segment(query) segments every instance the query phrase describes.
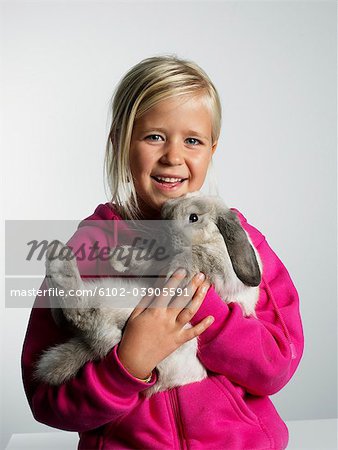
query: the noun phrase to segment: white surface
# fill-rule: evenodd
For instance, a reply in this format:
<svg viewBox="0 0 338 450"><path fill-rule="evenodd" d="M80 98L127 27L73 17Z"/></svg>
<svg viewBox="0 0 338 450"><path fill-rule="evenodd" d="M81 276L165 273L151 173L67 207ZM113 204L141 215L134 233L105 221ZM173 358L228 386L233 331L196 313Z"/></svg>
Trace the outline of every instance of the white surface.
<svg viewBox="0 0 338 450"><path fill-rule="evenodd" d="M7 450L72 450L76 450L79 438L77 433L67 432L49 432L47 433L40 433L18 434L13 434L6 449Z"/></svg>
<svg viewBox="0 0 338 450"><path fill-rule="evenodd" d="M327 450L337 450L337 419L325 419L327 420L307 421L286 421L290 434L290 438L288 450L304 449ZM49 433L14 434L5 450L77 450L78 434L65 432Z"/></svg>

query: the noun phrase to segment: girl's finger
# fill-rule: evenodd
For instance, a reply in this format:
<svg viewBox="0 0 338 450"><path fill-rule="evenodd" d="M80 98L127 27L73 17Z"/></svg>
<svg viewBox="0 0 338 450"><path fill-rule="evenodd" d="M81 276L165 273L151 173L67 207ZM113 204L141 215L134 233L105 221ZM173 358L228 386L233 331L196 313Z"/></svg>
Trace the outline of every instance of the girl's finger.
<svg viewBox="0 0 338 450"><path fill-rule="evenodd" d="M163 289L159 289L161 295L155 295L152 302L150 303L149 307L160 308L166 308L171 300L174 292L181 283L185 277L186 273L185 269L177 269L173 274L167 282L163 287Z"/></svg>
<svg viewBox="0 0 338 450"><path fill-rule="evenodd" d="M201 305L210 286L210 282L206 281L198 287L198 289L191 300L188 305L187 305L181 310L177 316L176 321L183 325L189 322L195 314Z"/></svg>
<svg viewBox="0 0 338 450"><path fill-rule="evenodd" d="M153 286L155 288L163 288L165 284L167 277L168 273L167 272L168 269L167 268L163 268L162 271L159 272L156 279L155 278L155 282Z"/></svg>
<svg viewBox="0 0 338 450"><path fill-rule="evenodd" d="M214 317L212 316L208 316L205 318L193 327L188 329L184 329L183 331L184 337L184 342L186 342L198 336L204 332L214 321Z"/></svg>
<svg viewBox="0 0 338 450"><path fill-rule="evenodd" d="M174 272L174 273L169 280L165 286L165 281L167 274L165 270L160 272L156 281L153 286L147 289L147 293L139 302L132 312L131 316L129 317L133 318L140 314L149 307L161 307L159 299L155 297L155 292L159 291L161 292L163 287L170 287L176 289L177 285L176 283L172 287L173 280L177 280L178 286L184 278L185 274L185 271L180 273L179 271ZM172 296L166 297L168 302L171 300ZM152 303L154 300L158 304ZM170 281L171 281L171 286L168 285Z"/></svg>
<svg viewBox="0 0 338 450"><path fill-rule="evenodd" d="M182 288L182 290L171 302L169 306L170 308L174 308L180 310L187 307L187 306L195 294L197 289L201 287L202 284L205 279L205 275L202 273L198 273L191 280L186 287Z"/></svg>

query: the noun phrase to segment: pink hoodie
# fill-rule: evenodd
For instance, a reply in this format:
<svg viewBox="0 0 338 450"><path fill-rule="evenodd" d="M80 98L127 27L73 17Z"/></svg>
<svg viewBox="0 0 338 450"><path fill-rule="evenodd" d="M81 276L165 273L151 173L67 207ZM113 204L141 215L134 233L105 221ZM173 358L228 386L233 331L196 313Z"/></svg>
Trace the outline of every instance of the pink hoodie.
<svg viewBox="0 0 338 450"><path fill-rule="evenodd" d="M190 323L195 324L208 315L214 315L215 321L198 339L198 357L209 372L208 378L144 398L141 392L156 382L157 374L155 370L150 384L146 384L129 374L118 359L115 345L104 359L86 363L73 379L59 386L52 386L32 381L32 373L35 362L45 349L69 339L70 335L55 324L48 308L43 307L48 301L48 297L37 297L30 317L22 353L22 373L24 386L29 405L36 420L52 427L80 433L79 450L103 449L107 450L130 449L189 449L193 450L254 449L285 449L288 442L288 430L268 397L283 388L293 375L301 359L304 344L298 294L286 268L270 247L262 234L247 222L244 216L234 208L230 208L238 215L242 226L248 233L262 260L263 274L257 311L257 318L244 318L238 303L225 304L211 286L202 304ZM75 251L82 244L90 245L95 241L108 246L114 245L108 232L90 220L121 220L107 202L98 206L93 215L81 222L77 230L68 243ZM88 268L88 260L78 261L80 271L83 275ZM47 288L44 281L41 288Z"/></svg>

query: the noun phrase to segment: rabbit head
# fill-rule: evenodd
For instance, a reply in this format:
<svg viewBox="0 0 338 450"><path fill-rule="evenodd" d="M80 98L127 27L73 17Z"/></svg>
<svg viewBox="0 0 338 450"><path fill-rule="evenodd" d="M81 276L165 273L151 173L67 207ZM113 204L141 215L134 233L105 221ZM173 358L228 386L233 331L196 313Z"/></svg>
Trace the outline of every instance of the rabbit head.
<svg viewBox="0 0 338 450"><path fill-rule="evenodd" d="M172 246L183 253L191 251L192 257L192 271L200 270L207 274L208 272L217 273L217 279L209 278L216 283L220 284L219 275L222 279L222 284L227 285L227 289L221 289L220 294L238 293L244 287L257 287L261 281L262 265L258 254L246 232L242 227L236 214L227 207L218 196L204 196L199 192L193 192L178 198L168 200L162 207L161 212L162 219L174 221L172 226L167 227L170 241Z"/></svg>

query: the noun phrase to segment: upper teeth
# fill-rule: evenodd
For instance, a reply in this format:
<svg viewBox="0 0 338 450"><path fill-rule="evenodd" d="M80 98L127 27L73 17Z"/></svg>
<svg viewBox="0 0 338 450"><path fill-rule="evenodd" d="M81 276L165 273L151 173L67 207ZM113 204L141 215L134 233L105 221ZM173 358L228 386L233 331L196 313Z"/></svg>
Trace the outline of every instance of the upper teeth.
<svg viewBox="0 0 338 450"><path fill-rule="evenodd" d="M159 176L155 177L160 180L162 180L168 182L175 182L183 180L180 178L172 178L158 177Z"/></svg>

